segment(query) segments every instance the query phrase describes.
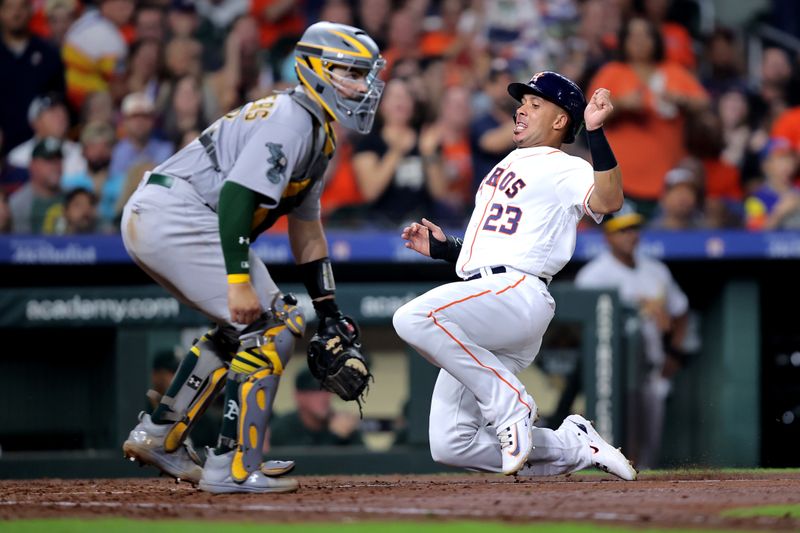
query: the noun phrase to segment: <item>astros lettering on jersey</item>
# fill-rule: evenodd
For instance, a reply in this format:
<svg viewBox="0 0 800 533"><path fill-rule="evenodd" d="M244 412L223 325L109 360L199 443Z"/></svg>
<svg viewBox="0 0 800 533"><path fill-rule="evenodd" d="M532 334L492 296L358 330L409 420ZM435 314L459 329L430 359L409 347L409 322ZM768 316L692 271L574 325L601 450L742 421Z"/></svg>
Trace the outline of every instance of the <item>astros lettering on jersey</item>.
<svg viewBox="0 0 800 533"><path fill-rule="evenodd" d="M585 213L600 223L602 216L593 213L587 204L595 185L592 166L583 159L569 155L555 148L545 146L516 149L503 159L483 181L476 194L476 205L465 233L463 246L456 265L456 274L466 279L483 267L506 266L550 280L569 260L574 252L577 224Z"/></svg>

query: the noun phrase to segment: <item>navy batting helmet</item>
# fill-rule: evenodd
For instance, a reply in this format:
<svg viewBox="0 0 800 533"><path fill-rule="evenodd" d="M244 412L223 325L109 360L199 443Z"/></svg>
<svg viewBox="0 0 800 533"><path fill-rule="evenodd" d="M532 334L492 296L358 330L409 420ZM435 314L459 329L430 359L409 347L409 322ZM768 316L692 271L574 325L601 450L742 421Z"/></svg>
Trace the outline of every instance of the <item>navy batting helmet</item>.
<svg viewBox="0 0 800 533"><path fill-rule="evenodd" d="M543 71L534 75L528 83L511 83L508 87L508 92L515 100L520 101L525 94L533 94L541 97L557 105L566 111L570 119L569 129L563 140L564 143L572 143L583 125L583 116L586 105L586 100L582 91L574 82L559 74L551 71Z"/></svg>

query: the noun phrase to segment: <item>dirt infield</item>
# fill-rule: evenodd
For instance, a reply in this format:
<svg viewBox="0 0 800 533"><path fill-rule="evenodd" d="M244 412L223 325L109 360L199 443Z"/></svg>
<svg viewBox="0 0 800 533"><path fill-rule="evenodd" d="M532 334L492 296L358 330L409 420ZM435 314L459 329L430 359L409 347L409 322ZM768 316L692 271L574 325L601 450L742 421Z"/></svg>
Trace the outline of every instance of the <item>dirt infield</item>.
<svg viewBox="0 0 800 533"><path fill-rule="evenodd" d="M637 482L623 482L601 475L577 475L562 477L516 480L494 475L306 477L298 477L302 485L300 492L286 495L235 495L213 496L168 479L60 480L0 481L0 519L70 517L183 518L187 519L273 522L344 521L387 519L442 520L465 519L529 522L552 521L588 522L634 526L782 530L800 530L800 519L787 517L732 518L722 516L722 511L739 507L800 503L800 473L722 474L714 471L673 475L645 475Z"/></svg>

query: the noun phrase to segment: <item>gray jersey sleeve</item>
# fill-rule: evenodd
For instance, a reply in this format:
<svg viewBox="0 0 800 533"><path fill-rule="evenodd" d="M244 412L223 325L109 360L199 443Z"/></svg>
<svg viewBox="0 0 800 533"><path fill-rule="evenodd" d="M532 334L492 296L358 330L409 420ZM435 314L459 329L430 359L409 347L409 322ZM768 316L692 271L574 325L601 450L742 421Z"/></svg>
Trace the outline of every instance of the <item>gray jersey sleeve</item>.
<svg viewBox="0 0 800 533"><path fill-rule="evenodd" d="M309 148L311 135L304 135L297 128L277 121L268 121L254 133L238 156L237 160L227 176L229 180L265 196L268 200L263 206L270 208L277 206L296 166L302 162Z"/></svg>

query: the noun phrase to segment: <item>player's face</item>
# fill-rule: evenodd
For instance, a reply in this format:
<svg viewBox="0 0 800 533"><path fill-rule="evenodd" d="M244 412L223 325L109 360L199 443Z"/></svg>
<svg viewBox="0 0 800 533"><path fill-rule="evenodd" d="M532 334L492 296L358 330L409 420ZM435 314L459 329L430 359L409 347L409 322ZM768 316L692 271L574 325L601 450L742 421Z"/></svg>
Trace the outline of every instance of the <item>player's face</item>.
<svg viewBox="0 0 800 533"><path fill-rule="evenodd" d="M331 78L333 87L345 98L355 100L361 100L368 89L366 78L368 71L357 69L349 69L344 67L334 66L331 70Z"/></svg>
<svg viewBox="0 0 800 533"><path fill-rule="evenodd" d="M608 233L606 236L609 246L613 254L619 256L631 257L634 253L640 238L640 231L638 226L633 226Z"/></svg>
<svg viewBox="0 0 800 533"><path fill-rule="evenodd" d="M513 141L518 148L525 148L535 146L549 145L560 134L555 128L566 128L568 120L563 110L555 104L535 95L528 94L523 96L520 105L516 111L515 126L513 132Z"/></svg>
<svg viewBox="0 0 800 533"><path fill-rule="evenodd" d="M296 403L299 411L310 418L322 421L329 417L331 410L331 396L329 392L325 391L302 391L295 394Z"/></svg>

